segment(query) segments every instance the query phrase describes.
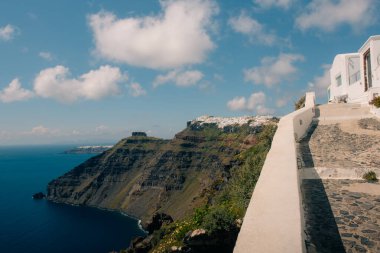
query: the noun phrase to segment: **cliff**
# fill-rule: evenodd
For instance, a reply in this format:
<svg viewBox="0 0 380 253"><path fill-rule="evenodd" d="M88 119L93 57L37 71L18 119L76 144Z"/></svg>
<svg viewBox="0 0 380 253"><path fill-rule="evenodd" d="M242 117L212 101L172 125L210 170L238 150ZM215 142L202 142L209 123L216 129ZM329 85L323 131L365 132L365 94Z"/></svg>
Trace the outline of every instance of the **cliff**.
<svg viewBox="0 0 380 253"><path fill-rule="evenodd" d="M218 124L218 122L208 122L211 117L207 117L202 119L189 122L188 127L179 133L171 140L165 140L143 136L133 136L122 140L109 150L88 160L62 176L50 182L47 188L47 198L53 201L73 204L93 206L124 211L130 215L146 220L156 212L167 213L175 219L180 219L191 213L194 209L211 201L209 192L220 190L229 179L231 169L242 163L237 158L239 154L253 146L257 141L256 137L265 125L276 125L276 119L251 117L245 121L234 121L230 124Z"/></svg>

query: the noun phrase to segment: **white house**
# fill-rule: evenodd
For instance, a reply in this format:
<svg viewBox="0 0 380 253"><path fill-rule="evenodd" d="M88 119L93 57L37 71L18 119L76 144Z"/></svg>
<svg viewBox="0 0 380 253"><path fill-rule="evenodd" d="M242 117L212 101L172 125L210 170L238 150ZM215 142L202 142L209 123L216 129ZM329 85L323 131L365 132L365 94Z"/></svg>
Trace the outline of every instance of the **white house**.
<svg viewBox="0 0 380 253"><path fill-rule="evenodd" d="M335 57L330 72L330 85L328 89L328 96L329 102L341 102L366 104L380 94L380 35L370 37L358 51L358 53L340 54Z"/></svg>

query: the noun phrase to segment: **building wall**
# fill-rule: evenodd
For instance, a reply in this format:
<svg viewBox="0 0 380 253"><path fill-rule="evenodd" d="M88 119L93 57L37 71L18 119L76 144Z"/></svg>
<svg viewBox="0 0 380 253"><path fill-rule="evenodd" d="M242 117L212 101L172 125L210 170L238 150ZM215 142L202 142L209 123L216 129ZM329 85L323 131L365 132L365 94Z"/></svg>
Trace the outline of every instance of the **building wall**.
<svg viewBox="0 0 380 253"><path fill-rule="evenodd" d="M359 50L358 53L346 54L340 54L336 56L330 71L330 77L331 81L330 90L330 101L334 101L334 98L338 98L342 96L347 96L347 102L352 103L359 103L366 104L375 96L380 96L380 36L372 36L367 41ZM368 77L372 79L372 86L365 92L365 80L364 55L370 48L371 60L371 68L372 76ZM358 81L350 83L350 78L356 71L356 69L360 69L360 78ZM337 76L341 75L342 84L337 87ZM358 62L356 57L360 57ZM355 61L351 60L355 59Z"/></svg>
<svg viewBox="0 0 380 253"><path fill-rule="evenodd" d="M373 76L373 87L380 87L380 40L373 40L375 41L371 41L371 53L372 57L371 60Z"/></svg>
<svg viewBox="0 0 380 253"><path fill-rule="evenodd" d="M347 77L345 63L345 56L343 55L337 55L334 59L333 65L332 66L330 70L330 79L331 87L330 85L331 98L334 99L335 97L339 97L347 94L347 87L345 84L348 82ZM341 76L341 81L342 81L340 86L337 85L337 80L336 80L339 75Z"/></svg>
<svg viewBox="0 0 380 253"><path fill-rule="evenodd" d="M348 80L347 87L347 91L348 97L347 102L354 103L362 103L366 102L366 95L364 91L364 87L362 79L361 69L362 65L360 59L361 59L359 54L351 54L346 56L347 68Z"/></svg>

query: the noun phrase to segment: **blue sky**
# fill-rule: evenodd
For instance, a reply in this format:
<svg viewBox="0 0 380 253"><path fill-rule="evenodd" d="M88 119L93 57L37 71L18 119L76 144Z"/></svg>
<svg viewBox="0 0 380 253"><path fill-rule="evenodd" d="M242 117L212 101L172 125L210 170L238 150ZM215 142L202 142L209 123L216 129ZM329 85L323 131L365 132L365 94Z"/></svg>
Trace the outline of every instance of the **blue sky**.
<svg viewBox="0 0 380 253"><path fill-rule="evenodd" d="M98 1L50 0L1 0L0 8L0 145L76 143L112 143L136 130L147 131L150 135L169 138L185 127L187 121L202 115L229 116L268 114L280 116L293 110L293 104L305 91L315 90L320 103L326 102L325 90L328 85L328 69L335 55L341 53L356 52L369 36L379 33L379 21L375 12L380 6L377 0L237 0L233 1L193 0L120 0Z"/></svg>

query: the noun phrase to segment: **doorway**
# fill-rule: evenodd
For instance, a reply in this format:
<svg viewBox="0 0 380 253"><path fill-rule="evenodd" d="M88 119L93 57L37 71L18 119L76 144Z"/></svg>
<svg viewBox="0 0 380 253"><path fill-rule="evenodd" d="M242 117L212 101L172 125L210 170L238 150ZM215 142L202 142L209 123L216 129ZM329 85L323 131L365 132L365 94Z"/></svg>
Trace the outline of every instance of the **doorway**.
<svg viewBox="0 0 380 253"><path fill-rule="evenodd" d="M364 54L364 75L365 87L365 91L372 87L372 75L371 62L371 58L370 49L368 49Z"/></svg>

